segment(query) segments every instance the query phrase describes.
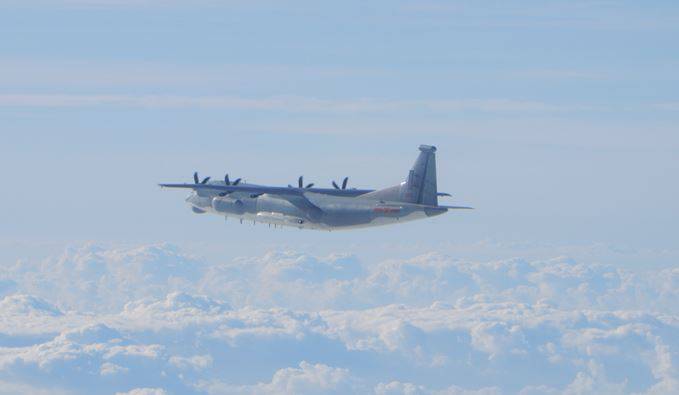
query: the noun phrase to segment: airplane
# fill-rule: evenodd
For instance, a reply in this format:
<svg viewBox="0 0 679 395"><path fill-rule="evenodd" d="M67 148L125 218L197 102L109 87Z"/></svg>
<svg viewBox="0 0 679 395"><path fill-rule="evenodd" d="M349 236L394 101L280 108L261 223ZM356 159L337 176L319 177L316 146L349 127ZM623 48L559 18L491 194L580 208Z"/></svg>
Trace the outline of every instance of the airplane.
<svg viewBox="0 0 679 395"><path fill-rule="evenodd" d="M245 220L277 226L290 226L305 229L328 230L350 229L392 224L441 215L449 210L472 209L471 207L438 205L438 198L451 195L437 191L435 155L436 147L428 145L419 145L419 154L406 179L397 185L379 190L347 188L348 176L340 185L333 181L332 188L315 188L313 183L305 185L301 175L298 180L298 185L283 187L248 184L240 178L232 181L227 174L223 180L210 182L210 176L200 180L198 174L194 172L194 183L174 184L169 183L159 184L162 188L180 188L193 190L186 200L196 214L210 213L226 217L237 217L241 223Z"/></svg>

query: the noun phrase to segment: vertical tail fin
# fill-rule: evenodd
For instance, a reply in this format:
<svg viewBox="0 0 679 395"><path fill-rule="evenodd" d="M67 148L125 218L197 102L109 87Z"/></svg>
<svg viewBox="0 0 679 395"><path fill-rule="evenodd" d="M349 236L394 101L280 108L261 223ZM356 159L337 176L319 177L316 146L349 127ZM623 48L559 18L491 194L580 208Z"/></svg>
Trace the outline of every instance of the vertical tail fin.
<svg viewBox="0 0 679 395"><path fill-rule="evenodd" d="M402 185L400 193L401 193L400 200L405 202L429 205L438 205L437 192L435 155L436 147L425 145L420 145L420 153L408 175L405 184Z"/></svg>

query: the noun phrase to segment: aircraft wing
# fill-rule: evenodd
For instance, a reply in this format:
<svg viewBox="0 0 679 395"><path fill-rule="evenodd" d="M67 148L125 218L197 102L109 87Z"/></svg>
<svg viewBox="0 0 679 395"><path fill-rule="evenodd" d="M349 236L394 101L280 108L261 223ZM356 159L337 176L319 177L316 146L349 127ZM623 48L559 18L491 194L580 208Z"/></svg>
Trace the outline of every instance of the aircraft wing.
<svg viewBox="0 0 679 395"><path fill-rule="evenodd" d="M176 188L210 191L231 193L232 192L243 192L257 194L290 195L301 196L303 192L298 188L263 186L251 185L223 185L201 184L189 184L185 183L183 184L160 184L158 185L164 188Z"/></svg>
<svg viewBox="0 0 679 395"><path fill-rule="evenodd" d="M223 185L197 184L158 184L164 188L171 188L192 189L198 191L204 190L227 193L236 192L243 192L255 195L259 195L263 194L274 195L286 200L297 207L308 212L311 216L320 214L321 210L304 196L305 189L290 187L279 187L252 185L245 184L243 185Z"/></svg>
<svg viewBox="0 0 679 395"><path fill-rule="evenodd" d="M316 189L310 188L281 187L252 185L245 184L243 185L221 185L193 183L191 184L184 183L182 184L158 184L164 188L177 188L220 192L230 193L233 192L244 192L254 194L267 194L280 196L283 198L288 198L294 196L300 197L304 200L315 206L305 195L305 193L314 193ZM473 209L472 207L460 206L449 206L439 205L435 206L421 205L423 208L436 209ZM339 192L343 190L328 190L334 192Z"/></svg>
<svg viewBox="0 0 679 395"><path fill-rule="evenodd" d="M244 192L256 194L268 194L286 196L294 195L295 196L301 196L306 192L311 192L336 196L358 196L374 190L358 189L307 188L287 187L266 186L247 184L231 185L184 183L180 184L162 183L158 185L164 188L180 188L206 191L225 192Z"/></svg>

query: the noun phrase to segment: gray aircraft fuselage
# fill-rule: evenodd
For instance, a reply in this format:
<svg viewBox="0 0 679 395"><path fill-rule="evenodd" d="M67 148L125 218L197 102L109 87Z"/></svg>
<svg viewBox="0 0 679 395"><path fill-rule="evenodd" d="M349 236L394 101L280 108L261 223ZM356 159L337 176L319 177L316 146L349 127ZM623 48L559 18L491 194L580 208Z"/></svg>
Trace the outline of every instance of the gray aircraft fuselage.
<svg viewBox="0 0 679 395"><path fill-rule="evenodd" d="M242 183L231 184L227 176L225 181L198 182L197 175L195 184L160 184L164 187L194 189L186 201L195 213L210 213L225 217L234 217L243 220L283 226L323 230L346 229L393 224L439 215L451 209L462 209L467 207L438 205L438 196L445 195L437 192L436 187L435 147L422 145L420 149L420 153L406 180L398 185L380 190L368 190L346 189L346 179L341 189L336 184L334 189L303 187L300 176L300 187L273 187Z"/></svg>
<svg viewBox="0 0 679 395"><path fill-rule="evenodd" d="M195 191L185 200L197 210L224 216L284 226L293 226L303 228L328 230L337 229L346 229L391 224L443 214L447 209L428 208L426 210L419 206L402 202L391 202L359 197L340 197L306 192L303 197L292 197L284 198L274 195L264 194L254 198L247 193L233 193L223 197L199 196ZM305 199L318 202L322 210L307 208Z"/></svg>

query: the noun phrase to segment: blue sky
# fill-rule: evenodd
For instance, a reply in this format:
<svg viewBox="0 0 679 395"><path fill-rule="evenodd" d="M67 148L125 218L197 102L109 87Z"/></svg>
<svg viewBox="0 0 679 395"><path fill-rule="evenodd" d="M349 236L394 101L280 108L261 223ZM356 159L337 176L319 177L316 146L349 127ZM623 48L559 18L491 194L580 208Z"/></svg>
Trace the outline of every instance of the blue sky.
<svg viewBox="0 0 679 395"><path fill-rule="evenodd" d="M679 4L675 1L416 1L334 2L94 0L5 0L0 6L0 249L0 394L119 394L123 395L326 394L679 394L679 183ZM288 185L300 176L323 187L348 175L354 187L383 187L401 182L414 161L419 143L437 145L438 188L454 196L445 202L477 208L402 225L341 232L276 229L192 213L184 202L185 192L159 189L158 182L190 182L194 171L220 179L225 172L253 183Z"/></svg>
<svg viewBox="0 0 679 395"><path fill-rule="evenodd" d="M427 243L522 243L543 246L604 244L628 251L652 250L661 263L675 260L677 243L679 146L678 6L673 2L465 2L234 2L74 1L5 2L0 17L0 58L1 176L10 186L0 196L0 236L9 258L53 244L84 241L204 243L237 255L259 245L336 246L338 242L370 251L375 245L405 244L426 249ZM438 145L439 188L453 194L455 203L472 205L479 209L397 227L328 234L224 225L220 218L195 216L184 206L182 193L158 190L156 182L189 180L193 170L219 178L225 171L249 181L286 185L301 175L321 185L348 175L354 187L379 187L398 183L406 174L421 143Z"/></svg>

